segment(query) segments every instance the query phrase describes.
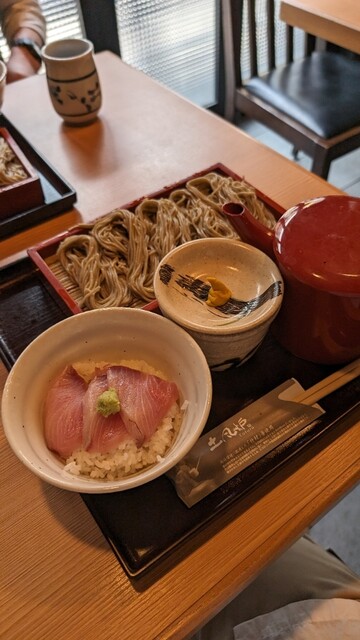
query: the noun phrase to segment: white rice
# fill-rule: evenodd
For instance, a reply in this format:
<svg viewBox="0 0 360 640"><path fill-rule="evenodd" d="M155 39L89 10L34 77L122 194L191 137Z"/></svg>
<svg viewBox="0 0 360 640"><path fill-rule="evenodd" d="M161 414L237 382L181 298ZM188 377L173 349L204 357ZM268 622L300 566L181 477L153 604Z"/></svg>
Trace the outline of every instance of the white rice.
<svg viewBox="0 0 360 640"><path fill-rule="evenodd" d="M115 449L108 453L89 452L83 449L76 450L66 459L64 471L76 476L83 475L94 479L115 480L135 474L141 470L162 461L168 451L175 440L181 424L183 413L178 404L174 403L170 410L149 441L139 448L132 439L123 442ZM165 379L164 374L151 368L148 364L142 361L122 361L117 363L150 373ZM101 363L87 363L90 373ZM84 367L84 363L80 364L78 369Z"/></svg>

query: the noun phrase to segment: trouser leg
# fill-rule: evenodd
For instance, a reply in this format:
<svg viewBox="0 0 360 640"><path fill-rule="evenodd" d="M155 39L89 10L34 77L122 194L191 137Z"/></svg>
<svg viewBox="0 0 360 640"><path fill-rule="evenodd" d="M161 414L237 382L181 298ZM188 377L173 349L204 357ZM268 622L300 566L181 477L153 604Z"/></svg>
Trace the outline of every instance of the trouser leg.
<svg viewBox="0 0 360 640"><path fill-rule="evenodd" d="M233 640L233 628L242 622L284 606L289 603L308 599L339 598L346 598L360 601L360 578L340 560L307 537L302 537L294 545L268 567L241 593L195 635L193 640Z"/></svg>

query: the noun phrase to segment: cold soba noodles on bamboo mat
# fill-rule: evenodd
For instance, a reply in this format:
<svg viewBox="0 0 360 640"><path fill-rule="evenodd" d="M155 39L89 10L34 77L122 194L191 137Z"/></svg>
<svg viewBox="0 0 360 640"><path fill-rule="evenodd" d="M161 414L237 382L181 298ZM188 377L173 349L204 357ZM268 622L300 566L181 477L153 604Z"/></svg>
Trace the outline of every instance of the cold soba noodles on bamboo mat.
<svg viewBox="0 0 360 640"><path fill-rule="evenodd" d="M275 218L258 198L253 188L245 182L212 172L201 177L189 180L184 188L173 190L167 198L154 199L146 198L136 208L134 212L126 209L117 209L93 223L78 226L79 232L66 238L59 246L57 254L58 261L50 266L64 286L68 285L76 301L82 309L118 306L141 306L155 299L153 284L154 273L161 259L173 248L183 243L197 238L210 237L227 237L239 239L238 235L221 213L221 206L228 201L242 202L256 218L268 227L275 226Z"/></svg>

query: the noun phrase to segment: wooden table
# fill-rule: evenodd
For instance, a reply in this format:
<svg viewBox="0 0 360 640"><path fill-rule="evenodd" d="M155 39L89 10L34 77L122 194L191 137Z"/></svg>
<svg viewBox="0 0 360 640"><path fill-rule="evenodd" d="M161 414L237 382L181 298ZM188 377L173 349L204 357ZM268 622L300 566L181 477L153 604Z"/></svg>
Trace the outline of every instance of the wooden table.
<svg viewBox="0 0 360 640"><path fill-rule="evenodd" d="M0 636L5 640L86 639L127 640L182 639L190 635L240 591L274 558L289 546L302 532L352 488L359 477L360 443L358 425L350 423L324 435L279 469L266 481L140 578L131 580L123 571L79 495L63 491L43 483L23 466L11 451L1 431L0 440L1 487L1 539ZM104 95L104 104L99 121L85 128L66 128L51 108L44 77L30 78L7 87L4 112L15 125L78 191L78 208L2 242L0 247L3 265L21 256L26 247L66 228L79 219L88 220L136 197L148 193L220 161L246 178L286 208L306 197L338 193L335 188L275 153L216 116L191 104L106 52L96 57ZM0 369L1 390L7 377L3 365ZM30 94L32 107L23 105Z"/></svg>
<svg viewBox="0 0 360 640"><path fill-rule="evenodd" d="M280 18L290 25L301 29L324 40L338 45L356 53L360 54L360 6L357 0L281 0L280 11Z"/></svg>

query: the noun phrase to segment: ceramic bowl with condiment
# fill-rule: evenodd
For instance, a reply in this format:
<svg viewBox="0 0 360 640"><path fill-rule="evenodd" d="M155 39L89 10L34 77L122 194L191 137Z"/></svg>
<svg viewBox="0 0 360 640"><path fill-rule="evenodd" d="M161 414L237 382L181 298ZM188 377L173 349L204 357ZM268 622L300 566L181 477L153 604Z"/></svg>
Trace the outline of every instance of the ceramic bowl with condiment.
<svg viewBox="0 0 360 640"><path fill-rule="evenodd" d="M283 296L283 283L281 275L275 263L261 251L248 244L236 240L221 238L207 238L188 242L175 248L162 259L155 274L154 283L155 294L162 313L185 329L192 336L202 349L211 368L221 370L240 365L251 357L259 346L280 309Z"/></svg>

